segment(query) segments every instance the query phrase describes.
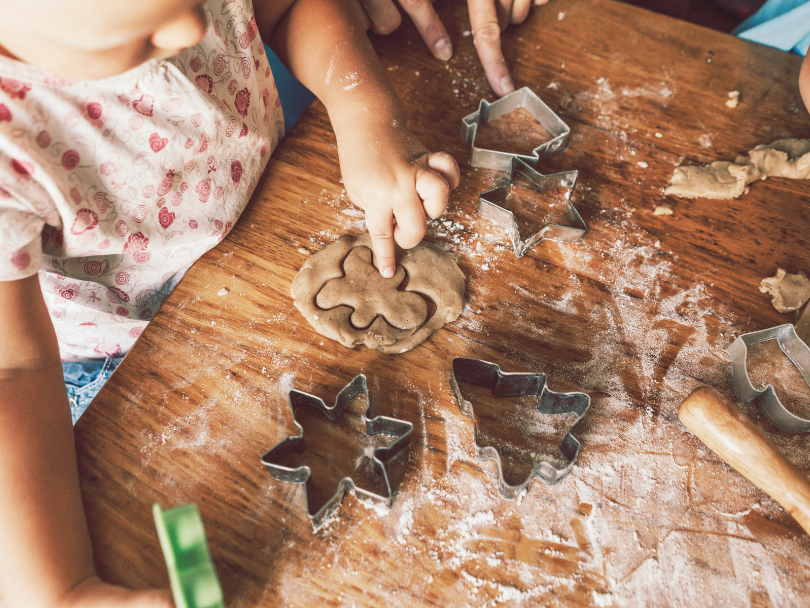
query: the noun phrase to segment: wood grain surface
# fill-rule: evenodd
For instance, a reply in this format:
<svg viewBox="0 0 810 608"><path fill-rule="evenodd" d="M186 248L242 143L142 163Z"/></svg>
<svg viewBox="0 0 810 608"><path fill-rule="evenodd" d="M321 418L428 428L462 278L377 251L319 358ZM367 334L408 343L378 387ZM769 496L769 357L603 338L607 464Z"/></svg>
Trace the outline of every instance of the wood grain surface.
<svg viewBox="0 0 810 608"><path fill-rule="evenodd" d="M457 158L463 175L446 217L430 226L427 238L455 253L467 278L467 306L459 319L407 354L390 356L364 349L348 350L316 334L291 304L290 282L307 257L342 234L363 232L362 216L342 191L335 141L322 105L316 102L275 152L253 200L229 236L190 270L76 427L81 480L98 567L105 579L137 587L168 585L149 505L199 504L228 606L790 606L809 605L810 539L778 505L719 459L679 423L676 407L697 386L709 385L730 397L729 361L724 349L736 335L793 320L776 312L756 286L779 267L810 272L810 184L770 178L736 201L666 200L661 193L676 165L727 159L779 138L810 136L810 120L796 88L801 58L609 0L553 0L504 33L504 49L518 86L532 86L573 129L567 150L540 165L543 172L578 169L581 177L573 199L589 228L580 244L541 243L519 260L512 255L504 232L476 216L477 194L503 182L504 175L467 166L468 147L459 140L460 121L484 99L494 100L474 52L464 2L440 0L436 6L454 40L456 55L446 64L431 58L411 23L373 41L405 106L411 128L431 149L445 149ZM291 388L310 392L333 404L336 393L357 373L367 374L371 415L389 415L416 426L399 494L390 513L377 512L348 495L333 521L315 532L305 512L303 486L274 481L258 460L266 450L296 431L286 397ZM575 432L583 444L578 465L570 476L552 488L536 480L518 501L498 497L495 466L475 460L472 420L462 415L449 390L450 363L454 356L483 358L510 372L543 371L553 391L584 391L593 404ZM509 442L519 469L523 452L566 430L556 418L532 413L529 405ZM783 434L749 404L743 410L805 476L810 473L807 436ZM337 434L313 432L316 453L333 444L337 461L349 464L362 447L346 440L351 421ZM515 146L534 147L531 125L519 117L503 129ZM727 92L740 91L739 107L726 108ZM672 217L652 214L663 203L674 205Z"/></svg>

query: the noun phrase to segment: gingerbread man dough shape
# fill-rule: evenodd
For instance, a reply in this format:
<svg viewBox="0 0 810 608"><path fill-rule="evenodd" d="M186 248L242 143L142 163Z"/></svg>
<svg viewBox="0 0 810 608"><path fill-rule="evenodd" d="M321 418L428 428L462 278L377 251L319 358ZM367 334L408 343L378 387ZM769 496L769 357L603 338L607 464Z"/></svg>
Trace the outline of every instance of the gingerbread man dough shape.
<svg viewBox="0 0 810 608"><path fill-rule="evenodd" d="M464 305L465 278L452 256L435 244L424 242L409 250L397 249L397 271L391 279L383 279L374 265L370 237L367 233L357 237L342 237L308 259L293 281L291 291L295 305L317 332L350 348L363 344L387 354L404 352L424 342L432 333L458 317ZM432 300L437 308L429 319L425 298ZM407 273L408 282L404 290L398 290Z"/></svg>

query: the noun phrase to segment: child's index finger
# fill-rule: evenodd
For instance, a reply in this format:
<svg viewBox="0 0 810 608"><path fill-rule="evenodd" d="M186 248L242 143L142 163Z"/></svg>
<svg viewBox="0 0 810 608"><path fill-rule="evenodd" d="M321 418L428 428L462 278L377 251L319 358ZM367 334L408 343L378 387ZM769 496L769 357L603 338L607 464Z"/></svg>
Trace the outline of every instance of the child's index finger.
<svg viewBox="0 0 810 608"><path fill-rule="evenodd" d="M396 268L395 245L394 246L393 222L386 228L381 229L368 222L368 212L367 214L367 223L369 234L371 238L375 265L383 278L390 278L394 276Z"/></svg>
<svg viewBox="0 0 810 608"><path fill-rule="evenodd" d="M378 269L383 278L392 278L395 273L396 265L395 250L393 237L375 237L372 233L371 237L374 250L374 257L377 263Z"/></svg>

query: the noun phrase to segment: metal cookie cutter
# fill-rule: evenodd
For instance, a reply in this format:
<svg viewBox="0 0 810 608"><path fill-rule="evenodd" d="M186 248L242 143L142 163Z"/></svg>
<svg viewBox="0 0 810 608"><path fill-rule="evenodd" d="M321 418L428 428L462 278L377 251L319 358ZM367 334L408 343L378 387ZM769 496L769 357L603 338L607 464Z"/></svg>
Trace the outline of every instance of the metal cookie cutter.
<svg viewBox="0 0 810 608"><path fill-rule="evenodd" d="M515 157L512 161L510 169L510 183L484 192L479 195L478 215L499 225L507 230L517 257L521 257L541 240L546 239L558 242L580 242L587 228L586 224L570 200L579 175L576 170L546 175L541 174L519 157ZM518 176L523 178L539 193L560 189L568 189L565 196L566 204L564 214L569 225L547 224L538 231L522 239L516 219L513 213L502 206L507 199L513 183Z"/></svg>
<svg viewBox="0 0 810 608"><path fill-rule="evenodd" d="M499 452L493 446L479 445L479 433L471 402L463 398L457 382L463 382L490 389L495 397L537 396L537 410L544 414L576 414L577 418L570 428L574 428L584 416L590 405L590 397L583 393L556 393L546 388L547 376L542 373L503 373L496 364L469 358L453 358L450 380L452 391L463 414L473 418L475 426L475 441L476 455L479 461L493 460L497 463L499 482L499 494L506 499L516 499L535 476L551 486L558 483L573 470L582 444L569 431L558 446L569 463L559 470L541 457L533 456L533 470L524 481L517 485L510 485L505 481Z"/></svg>
<svg viewBox="0 0 810 608"><path fill-rule="evenodd" d="M789 412L778 398L771 383L762 390L756 389L752 384L748 374L746 360L748 346L761 343L774 338L781 350L797 368L806 382L810 385L810 347L799 338L792 324L785 324L773 328L740 335L727 349L732 362L731 375L733 388L737 398L746 403L756 399L769 419L782 430L793 433L801 433L810 432L810 420L803 419Z"/></svg>
<svg viewBox="0 0 810 608"><path fill-rule="evenodd" d="M521 158L531 166L535 166L537 162L561 151L566 145L571 129L528 87L524 87L491 103L481 99L478 110L462 119L461 139L472 146L469 162L471 166L504 171L509 171L513 158ZM493 121L518 108L524 108L551 134L552 139L536 147L529 156L475 147L475 136L479 125Z"/></svg>
<svg viewBox="0 0 810 608"><path fill-rule="evenodd" d="M387 446L374 448L372 457L375 473L384 481L386 492L382 495L357 487L351 477L345 477L340 480L337 491L317 512L313 513L310 507L310 495L312 491L311 470L308 466L292 468L279 464L290 454L303 452L305 448L304 430L295 418L296 410L300 407L310 407L323 413L331 423L337 422L350 403L361 394L365 395L369 404L366 377L360 374L338 393L334 407L327 406L321 398L296 390L290 390L289 397L294 421L300 433L296 436L287 438L268 451L260 461L270 469L271 474L276 480L306 484L306 497L307 511L315 528L319 528L340 505L346 492L356 489L358 499L390 508L394 500L394 492L386 467L389 462L409 446L414 426L409 422L383 416L370 419L366 418L367 407L362 416L366 426L366 433L370 436L381 434L395 436L395 440Z"/></svg>

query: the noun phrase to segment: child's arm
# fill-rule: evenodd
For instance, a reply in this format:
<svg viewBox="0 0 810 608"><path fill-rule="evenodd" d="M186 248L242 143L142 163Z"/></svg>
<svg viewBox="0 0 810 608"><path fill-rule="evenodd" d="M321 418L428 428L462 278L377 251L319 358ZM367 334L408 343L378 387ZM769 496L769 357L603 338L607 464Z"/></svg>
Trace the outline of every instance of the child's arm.
<svg viewBox="0 0 810 608"><path fill-rule="evenodd" d="M336 134L344 185L353 202L365 210L367 223L380 272L387 277L393 276L395 268L394 240L405 249L420 243L426 231L426 216L439 217L446 208L450 190L459 184L459 171L454 159L444 152L430 153L405 125L404 111L350 3L333 0L297 0L273 32L262 32L275 50L299 80L317 95L326 107ZM267 0L256 0L257 19L260 26L270 20L262 18Z"/></svg>
<svg viewBox="0 0 810 608"><path fill-rule="evenodd" d="M0 282L0 489L0 596L4 596L10 608L106 607L167 608L173 605L166 594L152 592L133 592L101 583L95 575L90 542L81 499L71 419L56 336L40 288L38 275L23 280Z"/></svg>

